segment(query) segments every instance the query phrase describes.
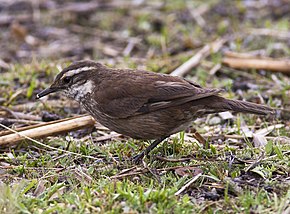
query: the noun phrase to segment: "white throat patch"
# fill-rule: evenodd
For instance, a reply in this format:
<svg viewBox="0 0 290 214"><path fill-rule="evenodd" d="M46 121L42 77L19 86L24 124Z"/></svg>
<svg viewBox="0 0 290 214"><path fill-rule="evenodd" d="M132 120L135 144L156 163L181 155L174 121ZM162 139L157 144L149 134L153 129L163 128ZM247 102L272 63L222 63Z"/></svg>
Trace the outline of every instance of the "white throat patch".
<svg viewBox="0 0 290 214"><path fill-rule="evenodd" d="M65 92L67 96L74 99L79 102L89 93L92 93L94 88L94 85L92 81L88 81L84 84L76 85L72 87L66 91Z"/></svg>

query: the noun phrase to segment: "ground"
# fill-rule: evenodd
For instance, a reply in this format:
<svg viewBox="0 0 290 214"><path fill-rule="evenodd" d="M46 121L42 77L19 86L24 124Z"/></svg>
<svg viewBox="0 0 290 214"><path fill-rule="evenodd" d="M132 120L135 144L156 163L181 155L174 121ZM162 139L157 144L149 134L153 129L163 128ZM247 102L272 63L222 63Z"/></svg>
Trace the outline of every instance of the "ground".
<svg viewBox="0 0 290 214"><path fill-rule="evenodd" d="M0 48L0 140L7 132L5 127L14 129L75 116L86 113L78 104L65 98L60 94L54 94L43 100L36 100L36 94L50 85L59 70L74 61L82 59L92 59L114 68L136 68L169 74L209 44L220 40L224 41L218 51L210 50L207 57L203 54L198 63L190 68L184 77L207 87L222 88L224 97L262 103L277 109L277 114L270 116L261 116L246 114L216 114L194 121L191 128L166 140L138 165L131 162L130 158L143 150L151 142L135 140L117 134L98 125L53 136L42 137L33 141L27 139L11 144L1 144L0 165L0 213L219 213L288 213L290 196L289 180L290 118L290 87L289 70L273 67L260 68L246 65L252 59L262 59L273 65L275 60L280 60L278 66L289 62L290 45L289 4L284 0L264 1L183 1L179 0L157 1L61 1L57 0L43 1L22 0L8 1L0 2ZM229 58L245 59L244 64L238 68L228 63ZM206 140L205 144L193 138L195 128Z"/></svg>

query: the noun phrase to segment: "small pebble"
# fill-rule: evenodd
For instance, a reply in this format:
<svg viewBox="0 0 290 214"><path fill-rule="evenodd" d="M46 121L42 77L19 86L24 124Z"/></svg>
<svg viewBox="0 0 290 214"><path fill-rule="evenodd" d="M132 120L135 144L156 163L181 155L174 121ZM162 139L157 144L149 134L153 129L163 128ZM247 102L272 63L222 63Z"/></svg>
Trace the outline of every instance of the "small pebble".
<svg viewBox="0 0 290 214"><path fill-rule="evenodd" d="M220 117L214 116L216 117L212 117L209 121L209 123L208 121L209 125L215 125L220 124L222 120L221 119Z"/></svg>

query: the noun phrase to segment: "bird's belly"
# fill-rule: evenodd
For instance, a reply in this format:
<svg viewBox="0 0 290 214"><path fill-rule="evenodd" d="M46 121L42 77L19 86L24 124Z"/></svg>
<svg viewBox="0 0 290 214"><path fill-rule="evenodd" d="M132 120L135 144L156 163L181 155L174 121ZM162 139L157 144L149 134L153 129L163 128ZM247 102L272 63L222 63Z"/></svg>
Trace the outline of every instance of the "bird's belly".
<svg viewBox="0 0 290 214"><path fill-rule="evenodd" d="M113 118L107 117L103 115L94 115L95 119L103 125L111 130L124 135L137 139L147 139L145 140L156 139L161 137L165 137L178 132L184 130L191 124L192 118L188 118L183 115L178 115L170 114L173 112L161 111L157 111L155 112L151 112L147 114L135 115L131 117L125 118Z"/></svg>

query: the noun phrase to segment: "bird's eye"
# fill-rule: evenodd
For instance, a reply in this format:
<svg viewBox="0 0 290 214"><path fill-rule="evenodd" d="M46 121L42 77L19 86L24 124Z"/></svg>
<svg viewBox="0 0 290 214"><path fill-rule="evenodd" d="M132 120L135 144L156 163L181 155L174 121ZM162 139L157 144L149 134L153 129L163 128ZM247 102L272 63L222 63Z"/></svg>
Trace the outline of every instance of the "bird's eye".
<svg viewBox="0 0 290 214"><path fill-rule="evenodd" d="M71 79L71 78L67 76L63 78L63 82L65 83L69 83Z"/></svg>

